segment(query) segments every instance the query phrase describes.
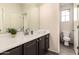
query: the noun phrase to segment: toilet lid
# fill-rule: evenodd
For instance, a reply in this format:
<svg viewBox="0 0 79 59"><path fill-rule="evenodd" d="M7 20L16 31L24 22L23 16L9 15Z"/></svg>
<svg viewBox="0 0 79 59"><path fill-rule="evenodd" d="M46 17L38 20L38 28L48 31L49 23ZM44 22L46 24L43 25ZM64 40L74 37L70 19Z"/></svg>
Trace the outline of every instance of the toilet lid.
<svg viewBox="0 0 79 59"><path fill-rule="evenodd" d="M70 38L68 37L64 37L64 40L70 40Z"/></svg>

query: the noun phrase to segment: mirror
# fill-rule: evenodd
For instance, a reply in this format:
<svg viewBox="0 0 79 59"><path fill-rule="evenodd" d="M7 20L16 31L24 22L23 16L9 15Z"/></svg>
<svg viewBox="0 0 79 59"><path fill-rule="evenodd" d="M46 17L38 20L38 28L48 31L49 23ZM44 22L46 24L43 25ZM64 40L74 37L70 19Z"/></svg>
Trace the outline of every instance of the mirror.
<svg viewBox="0 0 79 59"><path fill-rule="evenodd" d="M1 4L0 5L0 31L1 29L0 33L5 33L6 32L8 28L14 28L18 30L19 31L23 31L27 29L28 28L31 30L38 30L40 26L39 27L40 23L40 11L39 7L40 9L39 4L25 3L12 3L14 4L8 3L3 3Z"/></svg>
<svg viewBox="0 0 79 59"><path fill-rule="evenodd" d="M8 28L14 28L18 30L19 32L23 27L23 23L22 14L20 9L21 9L19 4L15 4L14 2L14 4L4 3L5 4L0 4L0 13L1 11L0 15L1 19L0 20L1 23L0 24L1 33L5 33L6 32Z"/></svg>
<svg viewBox="0 0 79 59"><path fill-rule="evenodd" d="M38 4L34 4L30 3L32 4L24 4L24 12L28 14L26 16L24 19L24 30L27 30L25 29L30 28L30 30L34 30L34 31L39 29L40 25L39 27L40 21L40 9L38 8L40 8Z"/></svg>

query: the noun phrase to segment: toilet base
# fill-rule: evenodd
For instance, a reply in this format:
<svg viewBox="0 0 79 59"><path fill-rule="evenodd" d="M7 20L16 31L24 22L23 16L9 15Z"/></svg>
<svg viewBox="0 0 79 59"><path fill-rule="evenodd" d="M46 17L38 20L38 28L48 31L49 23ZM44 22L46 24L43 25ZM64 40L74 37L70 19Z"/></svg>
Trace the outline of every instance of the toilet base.
<svg viewBox="0 0 79 59"><path fill-rule="evenodd" d="M64 44L65 46L69 46L69 42L65 41Z"/></svg>

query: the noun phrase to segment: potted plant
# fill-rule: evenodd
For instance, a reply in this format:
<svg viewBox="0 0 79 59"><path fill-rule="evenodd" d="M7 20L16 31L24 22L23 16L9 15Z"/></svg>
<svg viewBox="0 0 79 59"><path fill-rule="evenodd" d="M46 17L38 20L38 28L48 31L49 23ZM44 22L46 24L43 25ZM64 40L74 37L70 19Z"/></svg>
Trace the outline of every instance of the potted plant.
<svg viewBox="0 0 79 59"><path fill-rule="evenodd" d="M15 37L17 32L17 30L13 28L8 28L8 33L9 33L13 36L11 37Z"/></svg>

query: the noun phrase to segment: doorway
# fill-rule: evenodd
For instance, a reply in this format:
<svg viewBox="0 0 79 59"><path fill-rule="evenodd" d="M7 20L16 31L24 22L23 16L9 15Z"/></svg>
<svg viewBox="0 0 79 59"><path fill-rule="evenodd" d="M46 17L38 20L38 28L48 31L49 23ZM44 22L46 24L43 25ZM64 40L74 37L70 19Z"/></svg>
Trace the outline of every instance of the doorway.
<svg viewBox="0 0 79 59"><path fill-rule="evenodd" d="M74 48L74 16L73 18L74 13L74 9L73 8L74 4L72 3L61 3L60 6L60 55L75 55Z"/></svg>

